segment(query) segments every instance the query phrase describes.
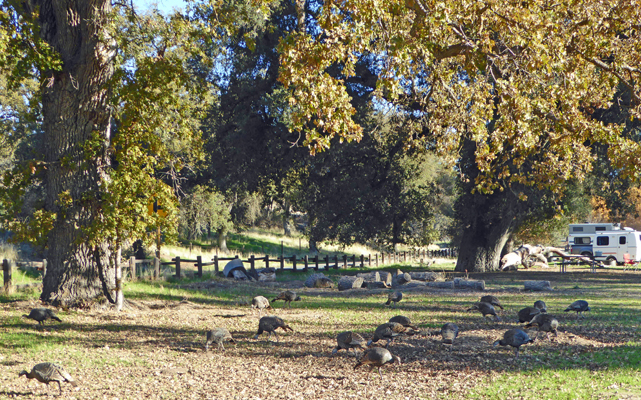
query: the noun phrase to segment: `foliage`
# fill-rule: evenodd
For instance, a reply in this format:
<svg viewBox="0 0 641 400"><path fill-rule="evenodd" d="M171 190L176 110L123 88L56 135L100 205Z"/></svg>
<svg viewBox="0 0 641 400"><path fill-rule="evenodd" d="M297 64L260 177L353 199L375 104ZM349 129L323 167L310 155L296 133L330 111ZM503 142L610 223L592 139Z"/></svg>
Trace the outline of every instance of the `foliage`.
<svg viewBox="0 0 641 400"><path fill-rule="evenodd" d="M210 190L201 186L196 186L189 195L185 196L181 201L179 218L181 232L190 240L194 239L206 233L217 231L222 228L232 229L230 209L224 195L214 190Z"/></svg>
<svg viewBox="0 0 641 400"><path fill-rule="evenodd" d="M293 107L292 128L306 133L305 143L314 152L326 149L335 135L348 139L360 138L362 130L352 117L355 111L347 94L344 80L333 77L326 71L335 63L342 63L345 77L353 76L358 54L369 53L379 56L377 97L399 105L409 99L417 105L430 134L420 139L432 141L438 150L449 152L455 151L463 134L478 144L474 156L480 172L473 182L474 190L487 193L521 183L560 192L568 177L582 178L590 170L593 157L590 153L592 143L609 143L608 155L625 176L639 176L639 145L620 134L622 128L616 124L606 125L592 118L591 111L610 105L618 84L631 88L632 107L630 117L638 119L641 108L638 70L640 42L635 25L641 11L635 4L614 1L577 3L550 6L542 3L493 1L469 5L460 1L429 3L419 0L409 0L403 3L392 1L366 1L326 2L320 5L319 28L323 34L294 33L281 43L281 80L291 91L290 103ZM531 164L526 173L521 168L527 159Z"/></svg>
<svg viewBox="0 0 641 400"><path fill-rule="evenodd" d="M435 241L437 237L432 225L434 207L440 190L435 183L440 159L407 146L409 122L379 115L372 118L360 144L351 143L335 147L312 158L309 163L303 196L305 207L310 217L310 241L334 240L344 244L365 243L371 240L382 246L394 247L403 244L415 246L425 246Z"/></svg>
<svg viewBox="0 0 641 400"><path fill-rule="evenodd" d="M287 130L287 94L277 81L278 71L278 55L275 49L280 38L293 28L291 15L295 12L288 1L273 2L270 14L265 14L250 1L230 1L223 3L222 8L231 7L238 22L235 29L222 38L220 44L226 50L218 73L212 77L220 86L221 91L220 102L214 105L204 121L206 160L202 165L202 180L229 194L229 198L233 203L232 215L235 223L241 226L249 218L247 204L258 196L267 204L277 203L287 216L291 205L295 205L298 188L300 184L300 169L307 152L295 146L298 135ZM216 52L218 48L214 46L209 52Z"/></svg>
<svg viewBox="0 0 641 400"><path fill-rule="evenodd" d="M179 174L182 169L189 168L201 157L200 146L199 116L212 100L210 87L192 73L186 59L194 50L189 38L193 33L190 23L179 15L165 17L157 12L134 16L126 8L113 20L112 33L118 42L117 72L113 79L113 105L116 128L109 148L114 167L105 183L99 216L95 221L90 237L97 241L110 239L119 247L124 239L143 238L150 242L154 240L156 229L160 228L168 241L177 235L178 213L175 193L180 190ZM101 142L97 139L85 145L88 160L94 158L101 150ZM149 204L155 202L162 206L163 213L148 213Z"/></svg>

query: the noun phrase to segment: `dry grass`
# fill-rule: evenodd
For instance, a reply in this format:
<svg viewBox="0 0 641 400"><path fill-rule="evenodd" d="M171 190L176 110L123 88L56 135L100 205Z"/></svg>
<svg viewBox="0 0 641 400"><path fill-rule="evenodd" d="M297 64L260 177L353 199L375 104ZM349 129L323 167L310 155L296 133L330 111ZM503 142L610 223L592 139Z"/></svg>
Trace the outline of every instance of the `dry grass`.
<svg viewBox="0 0 641 400"><path fill-rule="evenodd" d="M334 399L357 398L369 399L562 398L617 398L617 393L639 393L639 314L641 279L639 274L601 273L550 274L538 271L470 276L485 279L491 293L500 297L505 307L502 323L486 323L479 314L464 311L480 294L466 291L425 290L407 291L398 309L385 308L386 290L339 292L335 290L302 288L300 280L271 284L237 284L219 279L206 290L190 291L165 282L128 285L127 295L143 307L119 313L107 310L58 312L64 323L48 322L45 328L18 317L38 304L34 301L4 303L0 324L0 360L5 372L0 377L0 398L40 399L48 391L44 385L18 377L18 371L44 361L60 362L80 383L77 389L63 384L63 398L88 399ZM400 313L411 318L426 334L448 321L455 321L462 331L451 352L441 345L437 336L421 335L408 336L390 345L390 351L401 357L403 364L383 367L383 381L374 370L368 378L367 368L353 369L356 359L342 350L332 358L331 353L337 332L354 330L369 338L377 325ZM541 297L561 323L559 338L537 340L533 345L524 346L521 357L515 361L512 350L490 346L507 329L518 325L513 322L516 312ZM272 297L284 288L295 289L304 298L287 309L278 304L273 312L292 326L295 333L280 333L280 342L267 342L267 335L254 340L259 318L246 304L256 293ZM219 325L230 330L238 344L226 344L226 351L203 352L205 331ZM517 290L523 279L551 279L556 289L553 293L527 293ZM589 300L593 310L584 321L560 311L577 297ZM524 388L524 382L533 376L537 377ZM49 388L51 394L57 393L57 386Z"/></svg>

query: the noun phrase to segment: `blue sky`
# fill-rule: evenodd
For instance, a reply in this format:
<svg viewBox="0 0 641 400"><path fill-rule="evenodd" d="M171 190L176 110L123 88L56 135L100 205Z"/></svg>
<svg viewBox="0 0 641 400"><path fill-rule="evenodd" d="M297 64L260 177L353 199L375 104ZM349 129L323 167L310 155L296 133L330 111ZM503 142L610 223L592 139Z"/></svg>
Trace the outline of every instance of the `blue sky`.
<svg viewBox="0 0 641 400"><path fill-rule="evenodd" d="M134 5L142 10L146 9L153 4L157 4L159 9L164 12L167 13L171 11L176 8L184 8L185 4L184 0L134 0Z"/></svg>

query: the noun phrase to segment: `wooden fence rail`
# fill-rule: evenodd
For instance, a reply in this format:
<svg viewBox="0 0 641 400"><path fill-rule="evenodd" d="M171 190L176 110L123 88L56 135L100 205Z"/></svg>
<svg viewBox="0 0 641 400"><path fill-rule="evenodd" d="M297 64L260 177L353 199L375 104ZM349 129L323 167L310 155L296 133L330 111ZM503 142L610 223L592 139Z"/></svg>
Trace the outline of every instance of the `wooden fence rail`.
<svg viewBox="0 0 641 400"><path fill-rule="evenodd" d="M259 263L263 264L265 269L276 264L277 269L306 272L310 270L349 268L362 268L402 262L425 260L429 257L455 257L457 252L452 249L444 249L431 252L427 250L395 253L382 253L363 255L329 255L320 256L317 254L313 256L306 255L302 257L296 255L272 258L268 255L258 257L254 255L248 256L246 260L240 261L248 264L251 271L255 273ZM182 268L184 263L192 263L197 270L196 277L203 278L203 267L213 265L216 274L221 272L221 263L239 258L239 256L229 257L220 257L216 255L209 261L204 261L200 255L194 259L183 259L178 256L173 258L168 262L161 262L159 258L145 259L137 259L133 256L122 266L124 270L128 270L130 279L134 280L143 275L145 270L144 265L153 265L151 279L158 279L161 274L161 266L173 265L175 269L175 278L183 278ZM5 293L13 291L12 278L12 271L14 262L9 260L2 260ZM47 272L47 259L43 260L19 263L20 266L31 268L41 271L43 278ZM286 261L292 267L286 269Z"/></svg>

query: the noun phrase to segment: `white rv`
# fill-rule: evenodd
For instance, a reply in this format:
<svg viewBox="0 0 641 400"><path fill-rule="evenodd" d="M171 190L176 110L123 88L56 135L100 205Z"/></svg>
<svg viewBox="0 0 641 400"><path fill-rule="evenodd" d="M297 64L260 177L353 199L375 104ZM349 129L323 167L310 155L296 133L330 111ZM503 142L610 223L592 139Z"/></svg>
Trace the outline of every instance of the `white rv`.
<svg viewBox="0 0 641 400"><path fill-rule="evenodd" d="M570 224L569 229L568 244L572 254L579 254L593 258L599 261L615 261L618 263L623 263L625 254L630 260L641 261L641 232L633 230L632 228L622 228L617 224L605 223L607 224Z"/></svg>

